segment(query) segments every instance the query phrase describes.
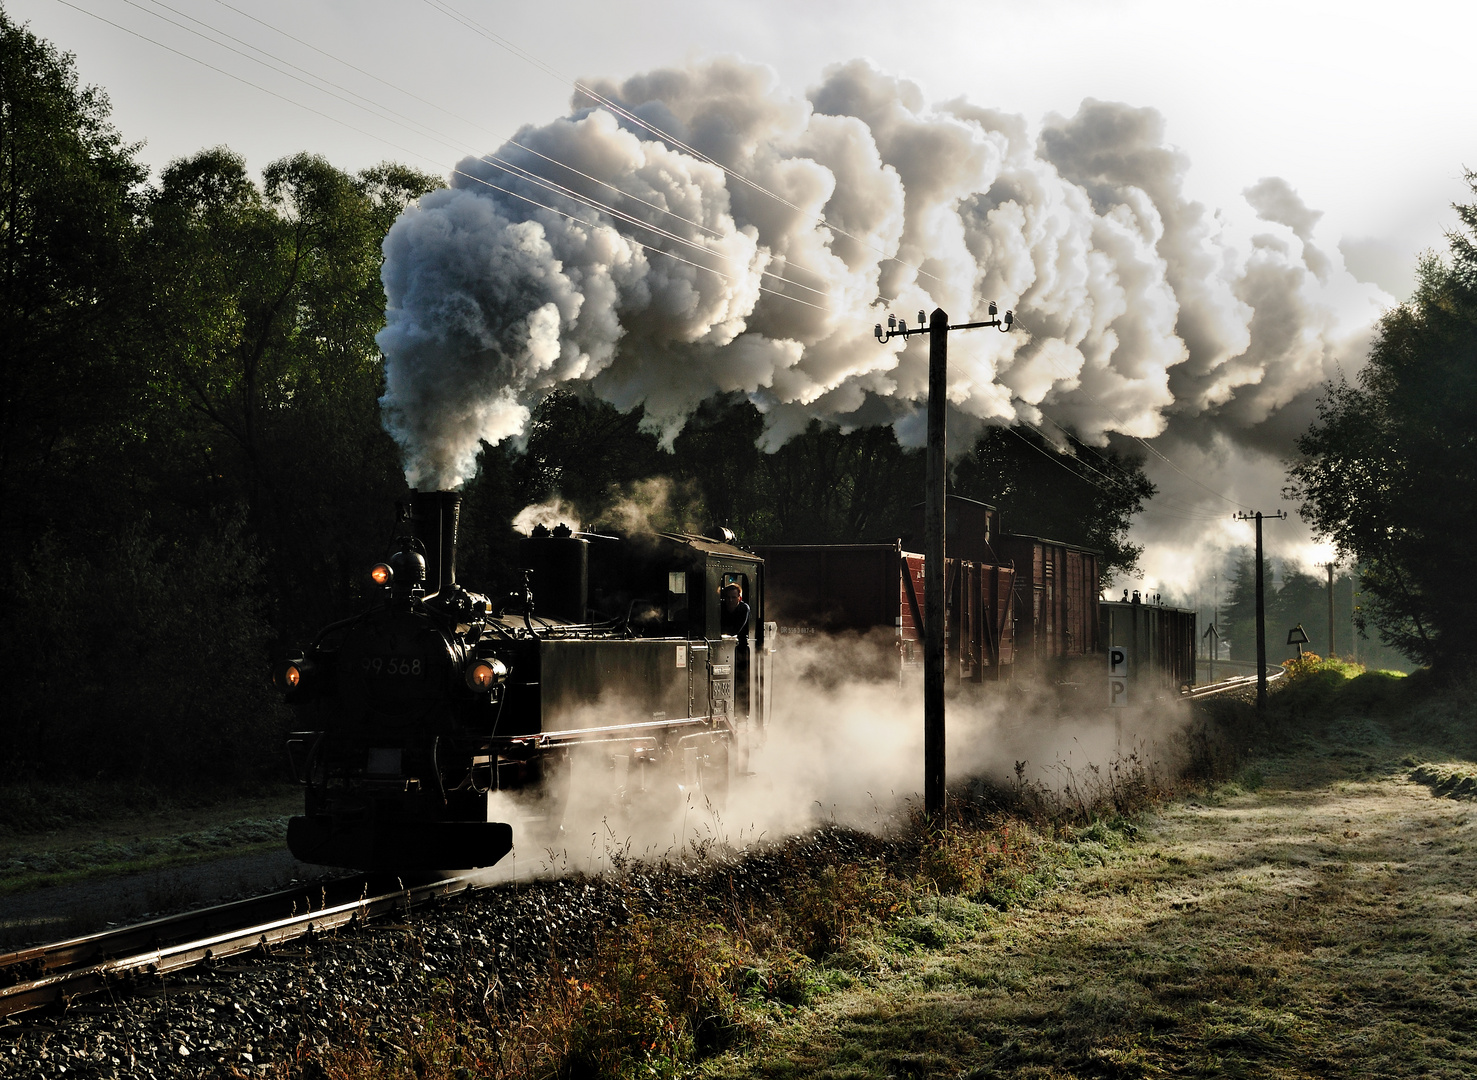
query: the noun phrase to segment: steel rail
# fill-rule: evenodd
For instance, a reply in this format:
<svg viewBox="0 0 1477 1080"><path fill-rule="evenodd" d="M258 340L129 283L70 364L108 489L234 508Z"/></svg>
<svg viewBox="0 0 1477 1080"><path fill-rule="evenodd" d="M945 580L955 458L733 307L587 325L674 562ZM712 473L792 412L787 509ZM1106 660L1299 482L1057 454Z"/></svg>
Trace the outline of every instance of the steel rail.
<svg viewBox="0 0 1477 1080"><path fill-rule="evenodd" d="M0 956L0 979L10 983L0 987L0 1018L90 994L137 975L160 975L205 962L358 923L474 887L468 879L461 877L411 884L369 896L370 882L383 889L380 880L361 875L307 888L299 888L23 950ZM334 903L328 903L328 887L335 892ZM357 886L359 896L342 899Z"/></svg>
<svg viewBox="0 0 1477 1080"><path fill-rule="evenodd" d="M1181 696L1191 699L1198 699L1248 687L1255 688L1257 681L1257 675L1253 673L1190 689ZM1287 675L1285 669L1278 665L1267 665L1267 682L1272 682Z"/></svg>

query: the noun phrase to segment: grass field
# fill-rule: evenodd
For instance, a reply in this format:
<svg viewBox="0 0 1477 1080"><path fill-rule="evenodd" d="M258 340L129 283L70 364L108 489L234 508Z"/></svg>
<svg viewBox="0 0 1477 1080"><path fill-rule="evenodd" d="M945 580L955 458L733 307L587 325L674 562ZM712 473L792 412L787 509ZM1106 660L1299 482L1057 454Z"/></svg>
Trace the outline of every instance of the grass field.
<svg viewBox="0 0 1477 1080"><path fill-rule="evenodd" d="M1134 828L1092 849L1101 861L1067 854L1050 890L1004 912L956 896L938 906L939 948L907 948L894 930L877 936L876 967L701 1071L711 1076L852 1077L1477 1076L1477 805L1470 801L1475 711L1460 692L1408 696L1394 679L1365 679L1290 687L1275 704L1271 726L1257 731L1238 777L1140 816Z"/></svg>
<svg viewBox="0 0 1477 1080"><path fill-rule="evenodd" d="M114 874L158 870L228 855L240 855L281 847L285 842L287 816L300 810L302 795L296 785L282 784L242 793L186 794L119 786L12 785L0 788L0 916L4 909L4 896Z"/></svg>

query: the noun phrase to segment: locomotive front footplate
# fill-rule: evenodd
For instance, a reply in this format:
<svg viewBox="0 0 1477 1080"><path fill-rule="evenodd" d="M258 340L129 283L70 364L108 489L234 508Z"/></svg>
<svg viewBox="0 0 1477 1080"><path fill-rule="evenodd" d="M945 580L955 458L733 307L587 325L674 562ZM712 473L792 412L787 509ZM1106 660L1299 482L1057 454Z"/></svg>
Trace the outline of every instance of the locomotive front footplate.
<svg viewBox="0 0 1477 1080"><path fill-rule="evenodd" d="M396 821L373 823L336 824L329 816L296 816L289 819L287 842L294 857L305 863L370 870L424 870L471 869L493 865L510 852L513 842L511 824L500 822L430 822Z"/></svg>

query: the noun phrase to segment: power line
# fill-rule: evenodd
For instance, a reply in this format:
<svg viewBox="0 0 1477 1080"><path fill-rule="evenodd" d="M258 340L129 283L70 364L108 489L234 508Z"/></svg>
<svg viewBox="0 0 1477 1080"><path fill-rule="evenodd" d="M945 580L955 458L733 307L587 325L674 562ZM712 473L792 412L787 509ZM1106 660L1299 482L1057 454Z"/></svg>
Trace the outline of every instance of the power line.
<svg viewBox="0 0 1477 1080"><path fill-rule="evenodd" d="M587 221L574 215L550 206L523 194L493 183L483 178L464 172L459 169L452 169L453 173L509 195L589 228L599 228L601 223ZM731 282L738 282L737 278L710 267L693 262L664 249L642 243L622 234L628 241L646 250L657 252L684 264L706 271ZM782 296L791 301L825 312L825 307L761 286L755 286L758 291L772 295Z"/></svg>
<svg viewBox="0 0 1477 1080"><path fill-rule="evenodd" d="M283 101L290 103L372 139L383 142L405 153L426 161L435 161L425 155L294 99L206 61L192 54L165 44L147 35L120 24L65 0L58 2L133 36ZM529 179L550 190L558 188L562 194L593 209L607 213L629 224L649 229L665 237L703 252L732 261L731 257L640 219L602 203L597 202L571 190L522 170ZM148 10L132 0L123 0L129 5L169 25L173 26L306 86L375 115L371 110L340 94L332 93L302 78L214 39L196 30ZM588 227L599 227L599 223L588 221L454 167L452 173L481 184ZM660 253L680 262L708 272L731 282L738 282L737 278L708 266L682 258L662 248L641 242L629 236L623 235L630 242L645 250ZM159 3L158 5L212 30L253 50L289 66L295 66L271 53L248 44L205 23ZM822 311L829 309L778 290L758 285L757 290L762 293L779 297ZM824 296L820 291L769 271L757 271L761 277L771 277L790 285ZM517 175L518 168L499 161L489 155L478 159L500 166ZM352 97L363 97L347 89L320 77L312 76L326 85L341 90ZM454 149L465 152L441 139L434 129L424 129L415 133L424 135L428 134ZM376 109L381 107L372 102Z"/></svg>
<svg viewBox="0 0 1477 1080"><path fill-rule="evenodd" d="M338 94L323 90L304 79L215 40L202 33L148 10L135 0L123 0L123 2L160 20L228 50L252 62L260 64L305 85L369 112L381 119L396 117L403 121L417 134L430 137L452 150L463 153L467 152L453 141L453 137L437 131L403 114L387 108L348 88L324 78L275 54L251 44L212 25L178 10L160 0L148 0L153 4L207 29L274 61L296 70L342 93ZM732 262L732 258L724 253L717 252L679 234L663 229L615 207L586 196L579 192L506 161L494 154L484 154L478 160L500 167L514 175L518 175L552 192L564 195L593 209L605 212L631 225L650 230L665 238ZM821 296L827 295L824 291L799 283L768 270L759 270L760 274ZM722 234L659 207L651 203L646 203L652 207L702 229L717 237L723 238ZM772 295L788 295L774 290L764 290ZM528 151L551 161L555 160L532 150ZM269 26L261 19L252 19L262 25ZM377 80L393 87L384 80ZM606 184L614 190L620 190Z"/></svg>
<svg viewBox="0 0 1477 1080"><path fill-rule="evenodd" d="M647 229L667 239L725 259L732 262L732 257L707 247L696 241L647 222L636 216L588 196L491 155L478 159L503 169L516 177L525 179L552 193L566 196L593 209L599 210L636 227ZM805 285L769 271L759 270L759 275L773 278L821 297L829 296L827 292ZM727 238L722 234L716 234L717 238Z"/></svg>
<svg viewBox="0 0 1477 1080"><path fill-rule="evenodd" d="M1118 494L1134 494L1131 488L1121 484L1083 462L1080 458L1073 456L1072 460L1093 476L1086 475L1072 468L1065 460L1069 455L1055 454L1031 441L1013 425L1001 425L1034 450L1067 472L1073 477L1094 487L1111 498ZM1219 514L1214 517L1195 517L1187 515L1177 509L1171 508L1170 515L1189 521L1218 520ZM1106 487L1092 479L1092 476L1098 477L1112 487Z"/></svg>
<svg viewBox="0 0 1477 1080"><path fill-rule="evenodd" d="M1095 448L1077 438L1066 428L1038 407L1042 418L1053 425L1077 446L1091 453L1106 466L1118 472L1127 482L1132 483L1134 479L1110 458L1104 456ZM1168 511L1182 520L1198 520L1205 521L1220 520L1223 515L1219 512L1202 511L1191 503L1178 506L1161 504L1160 508L1161 512ZM1183 500L1165 494L1164 498L1168 504L1183 503Z"/></svg>
<svg viewBox="0 0 1477 1080"><path fill-rule="evenodd" d="M130 35L282 101L305 110L362 135L424 160L431 160L425 155L389 141L381 135L367 131L339 118L275 91L193 55L173 47L66 0L54 0L56 2Z"/></svg>
<svg viewBox="0 0 1477 1080"><path fill-rule="evenodd" d="M1110 408L1085 389L1079 376L1063 372L1055 366L1051 357L1044 353L1037 353L1041 358L1058 373L1064 381L1076 381L1075 392L1079 392L1101 408L1118 423L1120 433L1136 441L1183 477L1210 494L1231 504L1246 509L1250 507L1209 487L1182 470L1174 462L1144 439L1129 432L1127 423Z"/></svg>
<svg viewBox="0 0 1477 1080"><path fill-rule="evenodd" d="M834 223L821 214L813 214L754 180L732 169L667 132L657 127L581 82L570 78L532 54L459 11L444 0L423 0L430 6L560 81L572 86L579 92L610 111L692 156L715 167L731 178L878 254L886 261L894 262L942 285L942 280L919 266L908 263Z"/></svg>
<svg viewBox="0 0 1477 1080"><path fill-rule="evenodd" d="M581 170L570 164L548 155L511 137L503 138L483 125L403 88L370 71L356 65L222 0L214 0L218 5L379 83L384 86L432 108L455 120L477 129L506 145L512 146L661 213L672 217L717 238L724 236L719 231ZM786 264L820 277L825 275L786 258ZM495 158L496 163L505 164L504 159ZM493 155L484 155L482 160L487 160Z"/></svg>

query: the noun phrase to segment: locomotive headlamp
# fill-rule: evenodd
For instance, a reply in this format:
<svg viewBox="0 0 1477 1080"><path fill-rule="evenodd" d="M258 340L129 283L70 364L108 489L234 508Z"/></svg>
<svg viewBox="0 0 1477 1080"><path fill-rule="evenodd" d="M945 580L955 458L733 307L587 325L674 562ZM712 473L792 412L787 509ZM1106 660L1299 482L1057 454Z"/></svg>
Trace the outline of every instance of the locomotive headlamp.
<svg viewBox="0 0 1477 1080"><path fill-rule="evenodd" d="M507 678L508 670L503 662L494 658L476 659L466 668L465 677L467 686L475 692L487 692L499 685Z"/></svg>
<svg viewBox="0 0 1477 1080"><path fill-rule="evenodd" d="M370 570L370 576L374 583L381 586L385 586L389 585L394 576L391 567L386 563L378 563Z"/></svg>
<svg viewBox="0 0 1477 1080"><path fill-rule="evenodd" d="M307 662L300 660L289 660L278 663L273 670L273 683L282 694L291 695L304 689L308 679Z"/></svg>

